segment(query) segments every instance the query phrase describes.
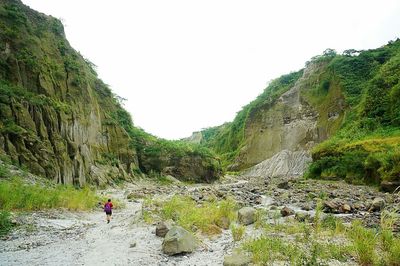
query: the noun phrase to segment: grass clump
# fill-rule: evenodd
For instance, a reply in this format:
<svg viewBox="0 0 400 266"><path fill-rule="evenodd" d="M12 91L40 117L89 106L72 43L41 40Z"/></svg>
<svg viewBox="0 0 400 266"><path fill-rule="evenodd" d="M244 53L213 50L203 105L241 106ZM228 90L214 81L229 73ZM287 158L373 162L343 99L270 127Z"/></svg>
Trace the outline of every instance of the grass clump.
<svg viewBox="0 0 400 266"><path fill-rule="evenodd" d="M377 254L375 248L378 240L377 237L377 233L372 229L365 228L360 221L355 221L352 225L351 229L348 234L348 235L352 241L353 247L359 263L362 265L372 265L377 264Z"/></svg>
<svg viewBox="0 0 400 266"><path fill-rule="evenodd" d="M0 184L0 209L7 210L36 210L56 208L62 207L72 210L83 210L92 209L100 199L95 193L95 192L87 187L81 189L77 189L71 186L58 185L53 187L46 187L35 184L25 184L21 178L14 178L9 180L3 180Z"/></svg>
<svg viewBox="0 0 400 266"><path fill-rule="evenodd" d="M6 235L12 228L11 218L11 214L7 211L0 211L0 236Z"/></svg>
<svg viewBox="0 0 400 266"><path fill-rule="evenodd" d="M253 257L253 262L258 265L266 265L269 263L280 260L283 261L289 260L292 264L296 264L300 260L302 252L300 248L296 245L286 241L281 238L275 237L264 236L255 240L247 241L243 246L244 249L252 253Z"/></svg>
<svg viewBox="0 0 400 266"><path fill-rule="evenodd" d="M233 200L227 199L227 200L207 202L201 205L196 204L196 202L189 197L179 196L175 196L161 205L161 215L163 219L171 219L181 226L193 232L198 230L203 233L209 235L218 234L221 232L221 228L229 228L229 224L236 218L235 210L237 209L236 204Z"/></svg>
<svg viewBox="0 0 400 266"><path fill-rule="evenodd" d="M234 240L234 241L238 241L242 240L246 230L246 227L243 225L239 225L232 223L231 226L231 230L232 236Z"/></svg>

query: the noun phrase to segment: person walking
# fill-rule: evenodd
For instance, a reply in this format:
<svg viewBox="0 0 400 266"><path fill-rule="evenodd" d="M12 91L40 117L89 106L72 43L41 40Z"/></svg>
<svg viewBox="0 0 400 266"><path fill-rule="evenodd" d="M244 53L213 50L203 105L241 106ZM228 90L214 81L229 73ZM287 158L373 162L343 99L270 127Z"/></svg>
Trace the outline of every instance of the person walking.
<svg viewBox="0 0 400 266"><path fill-rule="evenodd" d="M112 211L113 205L111 201L111 199L107 199L109 200L106 202L104 206L104 210L106 214L106 217L107 223L110 223L111 218L112 214Z"/></svg>

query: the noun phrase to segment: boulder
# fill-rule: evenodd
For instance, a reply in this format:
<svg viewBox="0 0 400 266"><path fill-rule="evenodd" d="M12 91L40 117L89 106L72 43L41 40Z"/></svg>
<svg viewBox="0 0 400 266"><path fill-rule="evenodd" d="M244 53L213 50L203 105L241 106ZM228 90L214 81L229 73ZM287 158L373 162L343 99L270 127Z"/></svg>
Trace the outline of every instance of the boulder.
<svg viewBox="0 0 400 266"><path fill-rule="evenodd" d="M379 211L383 209L385 205L385 200L383 198L379 197L375 198L373 199L375 200L373 200L369 209L370 212Z"/></svg>
<svg viewBox="0 0 400 266"><path fill-rule="evenodd" d="M172 183L177 184L181 184L182 182L174 177L170 175L166 175L165 178L166 180Z"/></svg>
<svg viewBox="0 0 400 266"><path fill-rule="evenodd" d="M335 198L336 199L325 201L324 204L324 212L331 213L338 213L342 212L340 211L341 207L345 204L339 199Z"/></svg>
<svg viewBox="0 0 400 266"><path fill-rule="evenodd" d="M340 209L340 212L345 213L350 213L352 210L351 206L348 204L346 203L342 205Z"/></svg>
<svg viewBox="0 0 400 266"><path fill-rule="evenodd" d="M293 209L292 211L292 209L285 206L285 207L282 208L280 212L282 216L283 217L284 217L292 215L296 214L295 213Z"/></svg>
<svg viewBox="0 0 400 266"><path fill-rule="evenodd" d="M197 242L194 236L189 232L183 228L179 226L172 226L166 235L162 244L162 250L165 254L169 255L173 255L183 253L189 253L194 251L197 247Z"/></svg>
<svg viewBox="0 0 400 266"><path fill-rule="evenodd" d="M246 266L250 264L252 259L245 254L241 253L233 253L233 254L229 256L225 256L224 259L223 266Z"/></svg>
<svg viewBox="0 0 400 266"><path fill-rule="evenodd" d="M380 185L382 190L385 192L394 192L395 190L398 191L400 190L400 181L382 181Z"/></svg>
<svg viewBox="0 0 400 266"><path fill-rule="evenodd" d="M239 223L246 225L247 225L251 224L255 222L255 215L256 211L255 208L251 207L242 207L238 212L238 219Z"/></svg>

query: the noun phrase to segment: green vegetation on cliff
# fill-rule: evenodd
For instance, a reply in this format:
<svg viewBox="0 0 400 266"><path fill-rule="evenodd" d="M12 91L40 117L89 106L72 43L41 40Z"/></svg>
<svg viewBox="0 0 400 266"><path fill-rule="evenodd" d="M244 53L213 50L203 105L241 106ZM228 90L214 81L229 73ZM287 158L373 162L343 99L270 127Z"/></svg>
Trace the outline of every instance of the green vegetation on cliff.
<svg viewBox="0 0 400 266"><path fill-rule="evenodd" d="M210 181L217 178L220 172L219 162L211 152L204 148L159 139L134 126L130 116L123 108L119 97L113 94L107 85L98 78L93 63L86 59L72 48L65 37L63 26L59 20L32 10L18 0L6 0L0 2L0 153L8 156L15 165L25 167L35 174L52 179L59 183L83 186L87 183L102 185L112 183L116 180L127 180L140 173L171 174L181 179L199 181Z"/></svg>
<svg viewBox="0 0 400 266"><path fill-rule="evenodd" d="M345 118L340 128L333 137L315 147L312 153L313 161L306 176L313 178L334 178L345 179L350 182L379 184L383 181L400 181L400 91L400 39L377 49L358 52L350 50L334 57L328 65L328 82L337 81L344 95L347 109Z"/></svg>
<svg viewBox="0 0 400 266"><path fill-rule="evenodd" d="M344 179L350 182L379 184L383 181L400 181L400 40L395 40L380 48L363 51L346 50L341 55L328 48L324 53L311 59L304 70L285 75L273 81L256 100L247 105L238 113L233 122L203 130L201 143L221 156L224 166L228 165L233 169L243 169L268 158L283 149L296 150L299 146L306 150L309 145L319 144L312 150L313 161L308 170L306 176L312 178ZM292 94L283 95L290 89ZM283 104L276 101L280 96ZM296 99L298 91L301 95ZM297 109L291 105L302 107ZM286 145L292 141L294 145Z"/></svg>
<svg viewBox="0 0 400 266"><path fill-rule="evenodd" d="M296 81L303 75L303 69L280 77L270 82L267 88L256 99L245 106L237 114L235 118L232 122L226 123L220 126L208 128L203 130L202 133L203 138L201 144L212 149L222 156L223 162L225 166L232 163L237 155L240 149L245 144L245 131L247 122L262 109L267 109L271 107L278 98L281 95L293 86Z"/></svg>

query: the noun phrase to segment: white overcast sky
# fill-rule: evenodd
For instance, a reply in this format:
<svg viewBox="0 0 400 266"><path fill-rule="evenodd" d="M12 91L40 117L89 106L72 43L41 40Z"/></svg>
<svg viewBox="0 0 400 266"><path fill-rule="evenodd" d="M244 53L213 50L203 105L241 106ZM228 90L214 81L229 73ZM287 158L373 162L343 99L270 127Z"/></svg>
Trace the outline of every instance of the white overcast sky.
<svg viewBox="0 0 400 266"><path fill-rule="evenodd" d="M176 139L189 136L193 131L231 121L239 110L263 91L268 81L281 75L302 68L307 60L331 47L339 52L350 48L359 49L377 48L400 36L400 1L396 0L341 0L331 1L317 0L313 1L222 0L115 0L22 0L30 7L43 13L62 19L68 39L73 47L96 65L99 76L117 94L128 99L124 106L131 114L136 125L157 136L169 139Z"/></svg>

